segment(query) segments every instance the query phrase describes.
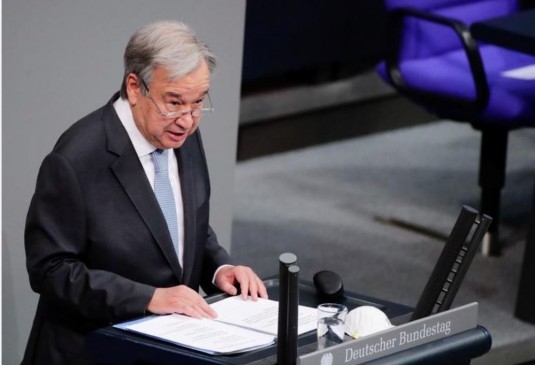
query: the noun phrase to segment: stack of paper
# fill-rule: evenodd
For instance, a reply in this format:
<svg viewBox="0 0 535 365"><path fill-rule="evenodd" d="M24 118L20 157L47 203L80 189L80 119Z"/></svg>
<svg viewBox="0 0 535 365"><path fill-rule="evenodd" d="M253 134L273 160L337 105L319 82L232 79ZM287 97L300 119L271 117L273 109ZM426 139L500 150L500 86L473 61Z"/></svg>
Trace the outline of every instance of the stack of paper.
<svg viewBox="0 0 535 365"><path fill-rule="evenodd" d="M211 354L227 354L251 350L267 346L273 344L277 335L278 319L278 302L272 300L259 298L257 301L245 300L238 296L224 299L210 305L218 314L217 319L197 319L178 314L159 316L151 316L136 320L115 325L114 327L139 333ZM316 309L299 305L298 312L298 335L316 329Z"/></svg>

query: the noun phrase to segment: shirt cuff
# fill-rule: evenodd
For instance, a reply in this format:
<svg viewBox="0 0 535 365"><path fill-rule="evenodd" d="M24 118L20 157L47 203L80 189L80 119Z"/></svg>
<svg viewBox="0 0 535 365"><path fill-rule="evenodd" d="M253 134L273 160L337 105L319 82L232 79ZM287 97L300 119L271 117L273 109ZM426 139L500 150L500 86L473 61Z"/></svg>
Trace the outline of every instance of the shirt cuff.
<svg viewBox="0 0 535 365"><path fill-rule="evenodd" d="M215 283L215 280L217 275L219 271L225 267L233 266L234 265L226 264L224 265L222 265L217 268L213 276L212 280L212 284L216 285L217 286Z"/></svg>

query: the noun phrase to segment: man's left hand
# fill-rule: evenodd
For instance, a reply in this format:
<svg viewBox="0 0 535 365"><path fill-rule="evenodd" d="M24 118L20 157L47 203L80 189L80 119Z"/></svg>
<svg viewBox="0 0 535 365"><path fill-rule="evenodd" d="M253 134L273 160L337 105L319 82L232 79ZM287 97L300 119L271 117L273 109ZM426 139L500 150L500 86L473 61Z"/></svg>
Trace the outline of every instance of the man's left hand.
<svg viewBox="0 0 535 365"><path fill-rule="evenodd" d="M231 295L236 295L238 292L236 285L239 285L242 298L245 299L250 295L255 302L259 297L264 298L268 297L265 285L252 269L246 266L225 266L218 271L215 278L215 283L219 289Z"/></svg>

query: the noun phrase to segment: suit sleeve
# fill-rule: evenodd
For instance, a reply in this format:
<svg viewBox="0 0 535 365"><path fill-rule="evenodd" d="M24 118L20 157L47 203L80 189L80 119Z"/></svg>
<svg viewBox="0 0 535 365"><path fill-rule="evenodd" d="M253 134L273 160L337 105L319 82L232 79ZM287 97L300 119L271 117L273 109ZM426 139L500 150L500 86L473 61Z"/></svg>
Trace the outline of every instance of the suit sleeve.
<svg viewBox="0 0 535 365"><path fill-rule="evenodd" d="M209 224L206 231L205 252L205 256L203 260L203 270L201 274L201 286L206 294L213 294L219 291L219 290L212 282L214 274L221 265L232 264L231 259L228 253L219 243L216 234ZM198 150L200 158L200 168L202 165L204 178L207 188L208 211L207 216L210 216L209 204L211 192L211 187L208 166L201 136L199 128L194 134L196 143L195 145Z"/></svg>
<svg viewBox="0 0 535 365"><path fill-rule="evenodd" d="M32 289L43 297L48 302L68 312L73 312L88 318L108 323L115 322L143 314L156 288L144 284L138 283L109 271L90 269L83 261L90 244L87 215L85 209L83 192L76 175L68 161L62 156L54 152L45 158L39 172L36 188L27 217L25 235L26 263Z"/></svg>
<svg viewBox="0 0 535 365"><path fill-rule="evenodd" d="M229 256L227 252L218 242L214 231L209 226L206 244L206 251L204 263L205 270L202 273L201 285L205 293L209 295L221 292L213 283L214 274L219 267L227 264L231 264Z"/></svg>

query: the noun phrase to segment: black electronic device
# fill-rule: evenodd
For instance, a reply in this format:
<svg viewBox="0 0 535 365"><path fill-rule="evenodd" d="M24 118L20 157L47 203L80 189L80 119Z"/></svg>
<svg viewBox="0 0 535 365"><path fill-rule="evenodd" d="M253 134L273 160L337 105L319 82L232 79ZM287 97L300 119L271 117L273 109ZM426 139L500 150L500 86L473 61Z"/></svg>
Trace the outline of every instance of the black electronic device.
<svg viewBox="0 0 535 365"><path fill-rule="evenodd" d="M455 224L447 240L440 256L417 303L415 310L411 316L411 320L415 320L440 312L450 309L452 303L464 277L474 257L485 234L488 230L492 220L490 216L483 214L468 206L463 206Z"/></svg>
<svg viewBox="0 0 535 365"><path fill-rule="evenodd" d="M327 270L323 270L318 272L313 276L313 280L319 299L323 301L330 302L336 302L343 296L344 292L344 288L342 278L336 273L332 271Z"/></svg>

